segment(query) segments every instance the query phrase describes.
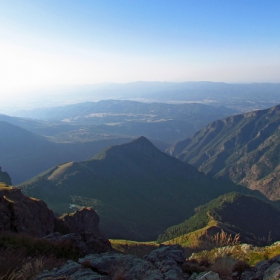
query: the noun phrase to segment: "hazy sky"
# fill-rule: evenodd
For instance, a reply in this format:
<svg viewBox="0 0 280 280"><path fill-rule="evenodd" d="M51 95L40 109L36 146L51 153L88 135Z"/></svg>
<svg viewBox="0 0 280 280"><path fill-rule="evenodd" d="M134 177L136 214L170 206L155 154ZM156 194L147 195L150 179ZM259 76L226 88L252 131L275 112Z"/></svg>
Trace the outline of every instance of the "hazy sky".
<svg viewBox="0 0 280 280"><path fill-rule="evenodd" d="M251 82L280 82L280 0L260 0L120 0L0 0L0 92L2 96L8 91L20 88L62 84L88 84L106 82L115 82L122 83L136 81L196 81Z"/></svg>

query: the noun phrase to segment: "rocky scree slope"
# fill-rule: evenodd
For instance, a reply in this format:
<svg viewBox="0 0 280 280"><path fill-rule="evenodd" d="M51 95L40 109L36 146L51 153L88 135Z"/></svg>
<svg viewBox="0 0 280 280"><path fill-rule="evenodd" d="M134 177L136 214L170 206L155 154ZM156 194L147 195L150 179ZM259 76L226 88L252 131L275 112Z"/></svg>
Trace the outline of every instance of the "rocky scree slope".
<svg viewBox="0 0 280 280"><path fill-rule="evenodd" d="M280 199L280 151L280 105L264 110L258 110L243 114L233 116L213 122L192 136L192 137L180 142L168 149L168 153L173 156L196 167L201 171L212 176L227 178L236 183L254 190L258 190L272 200L276 200Z"/></svg>

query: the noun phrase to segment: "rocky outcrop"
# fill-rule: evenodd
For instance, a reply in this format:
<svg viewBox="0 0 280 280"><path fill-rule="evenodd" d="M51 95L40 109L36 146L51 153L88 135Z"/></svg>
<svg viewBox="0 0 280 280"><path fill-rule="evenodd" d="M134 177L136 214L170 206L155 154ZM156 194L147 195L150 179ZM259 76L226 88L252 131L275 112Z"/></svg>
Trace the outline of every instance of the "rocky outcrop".
<svg viewBox="0 0 280 280"><path fill-rule="evenodd" d="M183 274L182 265L185 260L184 251L178 244L174 246L163 246L153 251L142 259L135 256L122 254L113 252L109 252L101 254L93 254L80 258L78 262L69 262L64 266L59 269L55 269L51 271L46 271L35 279L37 280L48 279L62 279L59 277L64 276L69 277L66 279L105 279L107 280L112 279L141 280L139 279L156 280L164 280L162 279L174 280L187 279L188 276Z"/></svg>
<svg viewBox="0 0 280 280"><path fill-rule="evenodd" d="M98 214L91 208L87 207L70 214L66 214L61 217L60 216L60 220L64 221L69 227L70 232L73 232L78 234L86 232L89 232L95 235L100 235L99 226L100 219L99 218Z"/></svg>
<svg viewBox="0 0 280 280"><path fill-rule="evenodd" d="M22 194L21 190L17 188L13 187L0 187L0 231L9 231L21 233L26 233L33 236L38 237L42 237L53 232L54 226L54 221L55 217L53 213L47 206L43 201L28 197Z"/></svg>
<svg viewBox="0 0 280 280"><path fill-rule="evenodd" d="M46 203L40 200L28 197L22 194L21 190L14 187L0 186L0 231L8 231L20 233L25 233L37 237L43 237L47 235L47 238L53 241L71 241L79 250L81 254L99 253L111 250L110 242L99 232L99 217L95 211L91 208L84 208L71 214L67 214L60 218L56 218L53 212L47 207Z"/></svg>
<svg viewBox="0 0 280 280"><path fill-rule="evenodd" d="M160 270L165 277L165 279L183 279L182 265L185 263L185 254L180 245L177 245L173 246L161 246L157 249L152 251L152 252L148 255L143 258L145 259L152 263L156 268Z"/></svg>

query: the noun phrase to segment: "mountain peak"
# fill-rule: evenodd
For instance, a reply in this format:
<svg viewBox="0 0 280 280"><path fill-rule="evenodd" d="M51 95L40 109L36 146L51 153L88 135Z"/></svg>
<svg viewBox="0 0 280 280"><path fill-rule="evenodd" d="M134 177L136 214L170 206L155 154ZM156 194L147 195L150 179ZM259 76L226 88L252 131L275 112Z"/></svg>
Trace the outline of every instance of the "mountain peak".
<svg viewBox="0 0 280 280"><path fill-rule="evenodd" d="M147 145L156 147L146 138L147 137L141 136L133 140L129 143L126 143L132 145L132 144L136 145L134 144L139 145Z"/></svg>
<svg viewBox="0 0 280 280"><path fill-rule="evenodd" d="M128 143L122 144L118 146L114 146L116 147L116 149L120 148L121 151L130 152L139 152L144 155L145 154L149 155L160 152L157 147L154 146L146 137L142 136L141 136L137 138Z"/></svg>

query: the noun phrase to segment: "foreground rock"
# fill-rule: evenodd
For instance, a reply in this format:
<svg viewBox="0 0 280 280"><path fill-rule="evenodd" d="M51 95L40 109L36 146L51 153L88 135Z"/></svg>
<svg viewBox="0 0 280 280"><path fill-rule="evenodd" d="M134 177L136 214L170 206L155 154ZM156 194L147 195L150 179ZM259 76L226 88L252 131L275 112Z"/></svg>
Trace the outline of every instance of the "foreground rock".
<svg viewBox="0 0 280 280"><path fill-rule="evenodd" d="M260 262L254 267L250 270L246 271L242 273L241 277L235 279L248 280L279 280L280 278L280 255L277 256L269 260Z"/></svg>
<svg viewBox="0 0 280 280"><path fill-rule="evenodd" d="M32 198L27 197L23 195L20 189L13 187L0 187L0 231L9 231L21 233L26 233L33 236L38 237L42 237L53 232L54 226L54 221L55 217L53 213L47 206L43 201Z"/></svg>
<svg viewBox="0 0 280 280"><path fill-rule="evenodd" d="M99 226L99 217L95 211L91 208L84 208L71 214L67 214L60 218L56 218L53 212L47 207L46 203L40 200L28 197L22 194L21 189L10 186L0 185L0 231L14 232L19 233L25 233L32 236L41 238L47 236L47 238L53 241L71 241L79 250L82 255L93 253L99 253L108 251L112 249L109 241L100 233Z"/></svg>
<svg viewBox="0 0 280 280"><path fill-rule="evenodd" d="M184 250L178 245L173 246L163 246L153 251L142 259L131 255L126 255L113 252L109 252L101 254L93 254L80 258L78 262L74 262L70 261L64 266L59 269L55 269L51 271L46 271L35 279L37 280L46 279L61 279L62 276L72 280L93 279L117 279L136 280L140 279L155 280L159 280L163 279L174 280L187 279L188 275L184 275L182 269L182 265L185 261Z"/></svg>

